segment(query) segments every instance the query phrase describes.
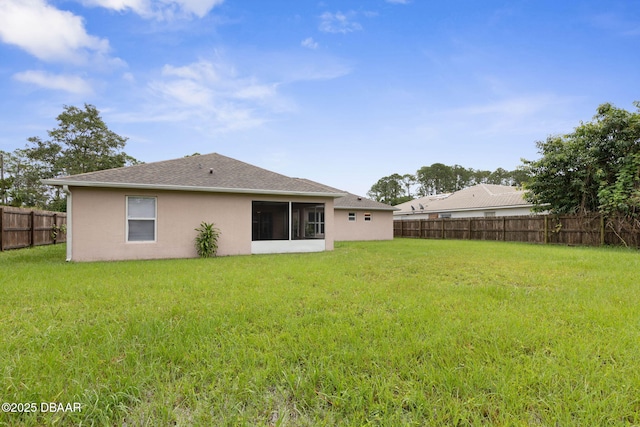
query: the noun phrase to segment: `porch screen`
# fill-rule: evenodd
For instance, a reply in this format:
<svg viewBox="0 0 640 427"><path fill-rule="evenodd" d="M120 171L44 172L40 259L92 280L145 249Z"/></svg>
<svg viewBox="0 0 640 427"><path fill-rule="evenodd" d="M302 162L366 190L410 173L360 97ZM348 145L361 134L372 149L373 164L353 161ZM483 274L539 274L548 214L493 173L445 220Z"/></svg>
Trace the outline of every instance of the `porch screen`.
<svg viewBox="0 0 640 427"><path fill-rule="evenodd" d="M256 241L263 240L289 240L289 202L276 202L254 201L252 205L252 240Z"/></svg>
<svg viewBox="0 0 640 427"><path fill-rule="evenodd" d="M288 240L325 239L325 204L319 203L271 202L265 201L252 201L252 241L267 240Z"/></svg>

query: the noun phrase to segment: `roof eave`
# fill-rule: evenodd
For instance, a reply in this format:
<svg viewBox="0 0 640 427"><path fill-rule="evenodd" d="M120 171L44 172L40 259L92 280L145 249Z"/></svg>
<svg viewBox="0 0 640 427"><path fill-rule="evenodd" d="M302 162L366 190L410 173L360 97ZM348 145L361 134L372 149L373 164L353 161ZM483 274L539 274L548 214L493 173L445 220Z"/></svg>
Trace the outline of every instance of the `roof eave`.
<svg viewBox="0 0 640 427"><path fill-rule="evenodd" d="M194 186L170 185L144 184L128 183L98 182L91 182L67 180L55 179L44 179L40 181L46 185L59 186L101 188L135 189L144 190L181 191L200 192L223 193L257 194L270 195L302 196L338 198L346 196L346 193L293 191L239 188L210 187Z"/></svg>
<svg viewBox="0 0 640 427"><path fill-rule="evenodd" d="M393 207L364 207L358 206L360 207L340 206L335 206L334 209L339 210L358 210L362 211L373 210L396 211L400 210L399 208Z"/></svg>

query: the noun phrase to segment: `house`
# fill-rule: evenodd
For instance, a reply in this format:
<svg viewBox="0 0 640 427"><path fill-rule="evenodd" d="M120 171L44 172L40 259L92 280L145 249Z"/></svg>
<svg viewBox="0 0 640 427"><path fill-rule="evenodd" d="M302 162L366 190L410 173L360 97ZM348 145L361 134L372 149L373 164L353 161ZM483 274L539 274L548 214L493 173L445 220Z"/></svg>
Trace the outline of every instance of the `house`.
<svg viewBox="0 0 640 427"><path fill-rule="evenodd" d="M530 215L533 204L525 200L523 190L516 187L490 184L479 184L449 194L424 197L397 205L398 210L394 212L394 220L413 219L483 217Z"/></svg>
<svg viewBox="0 0 640 427"><path fill-rule="evenodd" d="M334 219L337 241L387 240L393 239L393 213L397 209L389 205L365 198L349 193L344 196L334 200Z"/></svg>
<svg viewBox="0 0 640 427"><path fill-rule="evenodd" d="M393 238L392 207L380 204L367 206L370 201L313 181L289 177L214 153L44 180L47 185L61 186L67 195L67 259L78 261L173 258L197 257L194 242L197 227L203 222L213 223L220 231L218 254L223 255L324 251L333 249L335 240L365 240L371 238ZM369 218L365 227L357 221L362 208L368 209ZM349 225L351 212L356 213L356 222Z"/></svg>

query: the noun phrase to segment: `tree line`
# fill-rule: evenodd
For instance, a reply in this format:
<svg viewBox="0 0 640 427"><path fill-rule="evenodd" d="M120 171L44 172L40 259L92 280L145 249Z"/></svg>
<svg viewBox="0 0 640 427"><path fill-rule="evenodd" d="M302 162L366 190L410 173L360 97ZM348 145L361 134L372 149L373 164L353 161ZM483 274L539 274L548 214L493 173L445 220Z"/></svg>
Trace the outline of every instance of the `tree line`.
<svg viewBox="0 0 640 427"><path fill-rule="evenodd" d="M42 184L41 179L72 175L125 166L140 163L136 159L123 152L127 139L109 130L96 107L90 104L84 104L84 108L65 106L63 111L56 119L59 126L47 132L49 138L45 140L36 136L27 138L28 142L24 148L9 152L0 151L0 204L21 207L32 207L57 211L66 211L66 197L59 187L52 188Z"/></svg>
<svg viewBox="0 0 640 427"><path fill-rule="evenodd" d="M407 174L401 175L397 173L381 178L372 186L367 195L374 200L392 205L396 205L419 197L454 192L470 186L482 183L515 186L522 186L527 178L526 172L521 168L510 171L500 168L493 171L468 168L458 165L449 166L441 163L435 163L429 166L423 166L414 174Z"/></svg>

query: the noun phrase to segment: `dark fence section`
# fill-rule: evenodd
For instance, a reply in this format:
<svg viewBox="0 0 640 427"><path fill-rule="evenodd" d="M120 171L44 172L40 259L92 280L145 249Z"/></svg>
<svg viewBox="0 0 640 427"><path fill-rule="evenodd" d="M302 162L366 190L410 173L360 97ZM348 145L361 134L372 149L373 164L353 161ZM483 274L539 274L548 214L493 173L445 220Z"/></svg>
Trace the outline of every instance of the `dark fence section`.
<svg viewBox="0 0 640 427"><path fill-rule="evenodd" d="M430 239L452 239L506 241L547 244L584 245L594 246L607 245L623 245L633 247L640 247L640 224L636 221L606 218L598 215L590 216L568 215L532 215L530 216L493 217L430 219L415 219L394 221L394 237L406 237Z"/></svg>
<svg viewBox="0 0 640 427"><path fill-rule="evenodd" d="M3 206L0 206L0 251L66 242L66 213L57 212L41 211Z"/></svg>

